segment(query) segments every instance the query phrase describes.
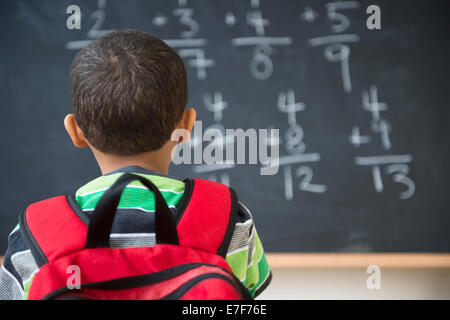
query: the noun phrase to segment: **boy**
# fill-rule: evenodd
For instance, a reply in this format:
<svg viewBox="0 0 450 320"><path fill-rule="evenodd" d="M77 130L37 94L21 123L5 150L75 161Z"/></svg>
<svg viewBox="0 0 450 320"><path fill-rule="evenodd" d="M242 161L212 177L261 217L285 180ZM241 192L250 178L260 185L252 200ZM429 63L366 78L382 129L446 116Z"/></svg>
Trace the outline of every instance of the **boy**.
<svg viewBox="0 0 450 320"><path fill-rule="evenodd" d="M79 148L89 147L94 154L103 175L78 189L75 198L78 206L89 215L104 192L125 172L140 174L153 182L162 193L169 207L175 214L185 186L184 182L168 176L171 152L178 142L170 139L173 131L177 129L191 132L196 116L194 109L185 109L187 102L187 84L185 67L177 53L160 40L140 31L126 30L110 33L92 42L75 56L70 72L71 100L74 113L66 116L64 125L75 146ZM250 213L246 207L239 202L238 217L227 252L226 259L237 278L241 280L253 296L257 296L270 283L271 273ZM146 200L149 191L138 184L132 183L126 187L118 207L110 238L110 246L115 248L150 246L155 244L152 210L154 205ZM9 234L9 244L0 272L0 299L25 299L34 275L39 269L23 238L20 224Z"/></svg>

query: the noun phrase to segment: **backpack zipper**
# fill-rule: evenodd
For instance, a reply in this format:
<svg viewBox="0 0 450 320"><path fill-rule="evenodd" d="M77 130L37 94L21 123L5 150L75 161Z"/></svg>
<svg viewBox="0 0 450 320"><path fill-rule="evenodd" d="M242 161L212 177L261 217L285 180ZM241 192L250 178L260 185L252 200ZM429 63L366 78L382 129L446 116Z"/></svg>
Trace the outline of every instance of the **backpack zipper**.
<svg viewBox="0 0 450 320"><path fill-rule="evenodd" d="M194 280L205 275L213 275L222 277L233 284L233 285L241 294L246 299L252 299L248 291L231 272L219 266L206 263L187 263L153 273L135 276L114 279L106 281L81 284L81 287L77 291L84 289L117 290L138 288L167 280L173 278L191 270L204 266L217 268L225 272L231 276L229 277L216 272L200 275L190 280L174 291L170 295L179 290ZM62 288L55 290L46 295L43 299L46 300L56 299L57 297L76 290L69 289L66 287L62 287ZM237 284L231 279L235 279Z"/></svg>

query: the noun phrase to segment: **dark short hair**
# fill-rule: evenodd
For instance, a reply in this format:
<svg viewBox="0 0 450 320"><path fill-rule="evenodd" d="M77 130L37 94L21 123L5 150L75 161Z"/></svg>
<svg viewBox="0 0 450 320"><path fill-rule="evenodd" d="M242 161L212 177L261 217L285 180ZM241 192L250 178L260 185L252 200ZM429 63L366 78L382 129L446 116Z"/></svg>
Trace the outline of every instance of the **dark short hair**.
<svg viewBox="0 0 450 320"><path fill-rule="evenodd" d="M93 41L79 52L73 60L70 73L71 101L75 118L89 143L97 149L103 152L118 155L131 155L159 149L169 140L172 132L180 120L187 103L187 87L186 72L183 62L176 52L161 40L139 30L122 30L109 33Z"/></svg>

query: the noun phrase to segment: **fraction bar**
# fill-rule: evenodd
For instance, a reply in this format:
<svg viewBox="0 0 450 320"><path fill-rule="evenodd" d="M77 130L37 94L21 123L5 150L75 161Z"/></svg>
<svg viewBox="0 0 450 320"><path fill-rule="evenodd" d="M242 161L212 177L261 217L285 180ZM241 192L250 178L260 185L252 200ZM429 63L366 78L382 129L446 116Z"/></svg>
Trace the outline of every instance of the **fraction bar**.
<svg viewBox="0 0 450 320"><path fill-rule="evenodd" d="M167 39L163 40L166 44L172 47L201 47L206 45L207 41L204 39Z"/></svg>
<svg viewBox="0 0 450 320"><path fill-rule="evenodd" d="M318 153L308 153L306 154L292 155L279 157L278 162L277 164L273 162L277 162L272 159L271 159L270 163L274 163L266 166L263 168L269 168L274 167L278 165L279 166L292 164L308 162L316 162L320 160L320 154Z"/></svg>
<svg viewBox="0 0 450 320"><path fill-rule="evenodd" d="M333 35L320 37L312 38L308 40L308 44L311 46L317 46L334 43L351 42L358 42L360 37L356 34L339 34L337 35Z"/></svg>
<svg viewBox="0 0 450 320"><path fill-rule="evenodd" d="M234 163L230 164L223 163L225 164L210 164L198 165L193 167L193 171L196 173L202 173L215 171L227 169L236 167Z"/></svg>
<svg viewBox="0 0 450 320"><path fill-rule="evenodd" d="M334 2L326 3L326 5L327 9L332 10L352 9L356 9L360 7L360 6L359 2L355 1L344 1L340 2Z"/></svg>
<svg viewBox="0 0 450 320"><path fill-rule="evenodd" d="M412 157L409 153L405 155L399 155L379 156L359 157L355 157L354 161L356 165L366 166L375 165L389 164L398 163L408 163L412 161Z"/></svg>
<svg viewBox="0 0 450 320"><path fill-rule="evenodd" d="M238 38L235 38L231 40L231 44L234 46L249 46L261 44L278 45L288 45L292 44L292 38L290 37L242 37Z"/></svg>
<svg viewBox="0 0 450 320"><path fill-rule="evenodd" d="M71 50L77 50L83 48L89 44L92 40L81 40L79 41L71 41L66 43L66 49Z"/></svg>
<svg viewBox="0 0 450 320"><path fill-rule="evenodd" d="M167 40L163 40L166 44L172 47L202 47L206 45L207 41L204 39L165 39ZM89 44L92 40L81 40L79 41L71 41L66 44L66 49L73 50L80 49L84 47Z"/></svg>

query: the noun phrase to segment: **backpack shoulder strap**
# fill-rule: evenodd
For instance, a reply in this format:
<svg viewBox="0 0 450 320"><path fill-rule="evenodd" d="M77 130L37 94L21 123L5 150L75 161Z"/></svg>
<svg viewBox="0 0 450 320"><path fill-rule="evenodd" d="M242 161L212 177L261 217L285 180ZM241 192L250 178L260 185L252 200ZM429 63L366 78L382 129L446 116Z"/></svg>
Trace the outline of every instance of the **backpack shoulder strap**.
<svg viewBox="0 0 450 320"><path fill-rule="evenodd" d="M87 222L86 218L80 210L74 203L74 199L66 196L59 196L31 204L19 217L19 221L24 236L39 267L60 257L84 248L87 231Z"/></svg>
<svg viewBox="0 0 450 320"><path fill-rule="evenodd" d="M234 190L222 184L202 179L185 180L186 184L185 195L180 203L178 210L177 229L180 245L199 249L225 257L232 237L237 217L238 205ZM78 207L74 199L69 196L59 196L31 204L19 217L22 232L39 267L62 256L84 249L87 233L88 218Z"/></svg>
<svg viewBox="0 0 450 320"><path fill-rule="evenodd" d="M186 184L185 191L186 195L178 207L178 220L177 229L180 245L199 249L225 257L230 243L237 217L238 205L237 198L234 191L223 184L201 179L184 180Z"/></svg>

